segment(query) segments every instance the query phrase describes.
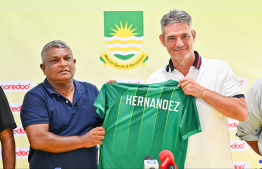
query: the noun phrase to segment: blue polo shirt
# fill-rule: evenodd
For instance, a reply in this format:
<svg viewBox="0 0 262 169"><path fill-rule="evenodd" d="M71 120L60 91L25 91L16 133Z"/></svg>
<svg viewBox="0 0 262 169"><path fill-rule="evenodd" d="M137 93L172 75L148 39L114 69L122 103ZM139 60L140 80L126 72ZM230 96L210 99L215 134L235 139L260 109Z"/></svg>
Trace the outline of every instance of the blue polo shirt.
<svg viewBox="0 0 262 169"><path fill-rule="evenodd" d="M99 92L95 86L89 83L81 82L74 80L75 89L72 103L65 97L55 91L46 78L43 83L39 84L28 92L25 95L20 114L23 127L25 128L30 125L37 124L42 124L44 123L49 124L49 131L60 136L79 136L83 135L93 128L96 127L104 121L102 120L96 112L96 109L93 104ZM98 150L97 146L89 148L84 148L62 153L51 153L38 150L34 150L31 146L30 148L28 160L31 168L46 168L46 169L59 167L63 169L66 168L88 168L93 169L97 168L97 154Z"/></svg>

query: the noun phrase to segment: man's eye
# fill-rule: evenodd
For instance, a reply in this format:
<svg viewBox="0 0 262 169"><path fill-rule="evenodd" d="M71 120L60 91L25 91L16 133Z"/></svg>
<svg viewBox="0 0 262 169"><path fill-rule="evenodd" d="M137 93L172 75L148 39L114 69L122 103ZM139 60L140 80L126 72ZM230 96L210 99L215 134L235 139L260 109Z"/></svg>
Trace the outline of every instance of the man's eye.
<svg viewBox="0 0 262 169"><path fill-rule="evenodd" d="M70 60L72 58L70 57L66 57L66 60Z"/></svg>
<svg viewBox="0 0 262 169"><path fill-rule="evenodd" d="M58 61L57 59L53 59L52 61L51 59L51 63L54 63Z"/></svg>

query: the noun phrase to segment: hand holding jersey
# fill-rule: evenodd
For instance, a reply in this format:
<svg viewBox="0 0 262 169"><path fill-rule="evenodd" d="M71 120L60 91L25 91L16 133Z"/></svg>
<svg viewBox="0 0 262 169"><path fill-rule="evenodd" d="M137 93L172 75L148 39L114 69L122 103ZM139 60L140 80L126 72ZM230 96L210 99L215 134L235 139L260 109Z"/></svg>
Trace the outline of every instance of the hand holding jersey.
<svg viewBox="0 0 262 169"><path fill-rule="evenodd" d="M191 78L189 77L185 77L187 78L181 78L179 82L178 87L181 87L185 94L190 95L201 98L217 110L222 114L233 119L235 119L241 121L245 121L246 118L245 111L247 108L246 102L244 98L229 97L225 97L220 95L219 94L208 89L200 85Z"/></svg>
<svg viewBox="0 0 262 169"><path fill-rule="evenodd" d="M104 138L105 131L103 127L97 127L92 129L84 135L81 136L82 142L83 140L84 147L88 148L91 147L95 146L96 145L102 145L103 142L102 141Z"/></svg>
<svg viewBox="0 0 262 169"><path fill-rule="evenodd" d="M191 95L197 97L201 97L203 95L205 88L200 85L191 78L189 77L184 78L180 79L178 86L179 88L180 86L186 95Z"/></svg>

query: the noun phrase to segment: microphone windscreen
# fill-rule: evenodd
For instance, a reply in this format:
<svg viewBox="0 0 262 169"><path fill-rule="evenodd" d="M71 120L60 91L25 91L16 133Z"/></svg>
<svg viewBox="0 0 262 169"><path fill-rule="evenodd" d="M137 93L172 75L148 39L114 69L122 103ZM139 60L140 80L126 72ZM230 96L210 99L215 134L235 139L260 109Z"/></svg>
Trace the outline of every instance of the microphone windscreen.
<svg viewBox="0 0 262 169"><path fill-rule="evenodd" d="M153 160L153 159L151 156L147 156L143 159L146 160Z"/></svg>
<svg viewBox="0 0 262 169"><path fill-rule="evenodd" d="M162 151L161 151L159 155L159 159L162 161L168 156L172 159L174 160L174 157L172 152L168 150L164 150Z"/></svg>
<svg viewBox="0 0 262 169"><path fill-rule="evenodd" d="M168 165L168 169L178 169L176 167L172 165Z"/></svg>

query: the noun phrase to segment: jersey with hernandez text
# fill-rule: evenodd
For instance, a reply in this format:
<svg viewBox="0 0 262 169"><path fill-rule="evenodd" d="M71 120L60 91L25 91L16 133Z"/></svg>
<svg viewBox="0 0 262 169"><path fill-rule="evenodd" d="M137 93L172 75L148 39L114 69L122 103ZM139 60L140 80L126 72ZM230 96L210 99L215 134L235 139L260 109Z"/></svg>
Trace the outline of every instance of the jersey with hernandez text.
<svg viewBox="0 0 262 169"><path fill-rule="evenodd" d="M170 79L169 81L147 85L148 84L108 83L103 85L99 94L94 104L97 108L97 112L101 117L105 116L103 127L105 128L105 139L100 147L99 166L100 169L119 168L123 169L132 168L143 168L145 156L150 156L154 159L157 159L160 165L159 154L162 150L170 150L174 155L176 165L180 168L184 168L184 164L186 155L188 141L188 137L201 131L200 123L197 110L193 96L189 95L185 95L181 88L177 88L178 82Z"/></svg>

